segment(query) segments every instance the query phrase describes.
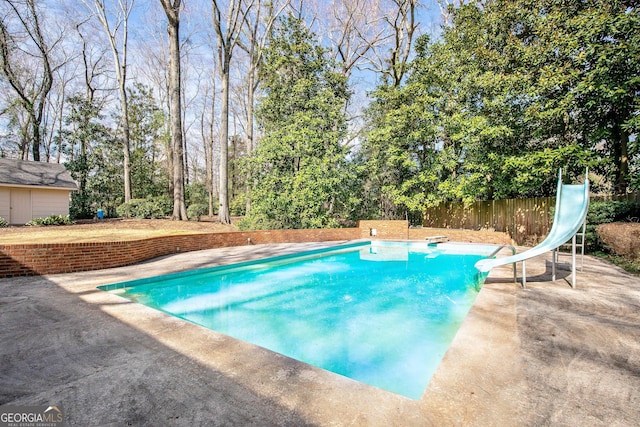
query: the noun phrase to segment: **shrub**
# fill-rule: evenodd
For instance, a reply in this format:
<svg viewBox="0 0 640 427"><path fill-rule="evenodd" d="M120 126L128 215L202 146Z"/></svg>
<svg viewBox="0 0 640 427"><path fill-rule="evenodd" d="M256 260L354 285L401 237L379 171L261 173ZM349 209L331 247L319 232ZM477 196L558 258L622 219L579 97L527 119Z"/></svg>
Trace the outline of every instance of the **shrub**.
<svg viewBox="0 0 640 427"><path fill-rule="evenodd" d="M8 225L9 225L7 220L2 217L0 217L0 227L8 227Z"/></svg>
<svg viewBox="0 0 640 427"><path fill-rule="evenodd" d="M187 215L189 218L193 218L199 220L201 216L204 216L208 214L209 210L209 204L195 203L188 206L187 211Z"/></svg>
<svg viewBox="0 0 640 427"><path fill-rule="evenodd" d="M280 224L274 221L271 221L263 217L259 217L255 215L251 215L244 217L236 223L237 227L242 231L258 230L279 229L283 228Z"/></svg>
<svg viewBox="0 0 640 427"><path fill-rule="evenodd" d="M246 197L243 192L235 197L230 201L229 209L232 216L244 216L246 212Z"/></svg>
<svg viewBox="0 0 640 427"><path fill-rule="evenodd" d="M167 195L159 195L161 196L147 197L147 199L153 200L162 210L165 216L171 216L173 209L173 198Z"/></svg>
<svg viewBox="0 0 640 427"><path fill-rule="evenodd" d="M137 218L144 219L161 218L167 216L167 210L166 201L161 197L151 197L144 199L133 199L119 206L116 210L118 216L126 218Z"/></svg>
<svg viewBox="0 0 640 427"><path fill-rule="evenodd" d="M595 201L590 204L587 216L586 236L587 246L590 250L603 251L605 248L596 230L599 225L622 221L630 222L635 218L637 219L640 215L640 204L636 202L622 201Z"/></svg>
<svg viewBox="0 0 640 427"><path fill-rule="evenodd" d="M29 226L45 226L66 225L70 225L75 223L70 219L69 215L64 216L62 215L52 215L42 218L35 218L24 225Z"/></svg>
<svg viewBox="0 0 640 427"><path fill-rule="evenodd" d="M615 254L626 258L630 260L640 260L640 223L621 222L602 224L598 226L597 231L600 240L606 249Z"/></svg>

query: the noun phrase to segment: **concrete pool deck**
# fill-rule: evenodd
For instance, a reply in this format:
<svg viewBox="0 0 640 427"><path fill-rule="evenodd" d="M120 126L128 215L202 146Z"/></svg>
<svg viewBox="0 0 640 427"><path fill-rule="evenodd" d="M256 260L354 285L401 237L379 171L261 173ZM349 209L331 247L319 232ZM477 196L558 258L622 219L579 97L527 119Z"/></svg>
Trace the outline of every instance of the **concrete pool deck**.
<svg viewBox="0 0 640 427"><path fill-rule="evenodd" d="M413 400L362 384L203 328L99 290L95 286L189 269L331 246L327 243L235 247L177 254L131 266L96 271L45 276L0 279L0 405L60 405L69 425L168 425L415 426L504 425L631 426L640 423L640 279L598 259L587 256L575 290L568 285L569 269L560 269L557 282L550 282L550 255L527 261L528 286L525 291L513 282L510 266L493 270L421 399Z"/></svg>

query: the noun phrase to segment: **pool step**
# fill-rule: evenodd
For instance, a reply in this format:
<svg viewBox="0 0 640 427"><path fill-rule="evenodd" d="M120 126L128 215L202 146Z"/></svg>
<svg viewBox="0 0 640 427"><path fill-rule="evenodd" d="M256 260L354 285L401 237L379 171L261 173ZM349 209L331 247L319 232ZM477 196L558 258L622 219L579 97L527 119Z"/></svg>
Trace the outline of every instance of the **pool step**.
<svg viewBox="0 0 640 427"><path fill-rule="evenodd" d="M430 244L435 243L441 243L448 242L450 239L446 236L430 236L425 238L425 241Z"/></svg>

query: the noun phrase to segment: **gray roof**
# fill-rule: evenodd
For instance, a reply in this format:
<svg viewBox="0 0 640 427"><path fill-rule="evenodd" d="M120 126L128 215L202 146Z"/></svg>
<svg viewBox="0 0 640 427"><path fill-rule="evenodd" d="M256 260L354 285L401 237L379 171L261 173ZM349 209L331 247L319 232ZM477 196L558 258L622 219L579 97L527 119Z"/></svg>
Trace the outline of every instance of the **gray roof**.
<svg viewBox="0 0 640 427"><path fill-rule="evenodd" d="M0 158L0 186L31 186L53 188L60 188L72 190L77 190L77 185L65 167L61 164L16 160Z"/></svg>

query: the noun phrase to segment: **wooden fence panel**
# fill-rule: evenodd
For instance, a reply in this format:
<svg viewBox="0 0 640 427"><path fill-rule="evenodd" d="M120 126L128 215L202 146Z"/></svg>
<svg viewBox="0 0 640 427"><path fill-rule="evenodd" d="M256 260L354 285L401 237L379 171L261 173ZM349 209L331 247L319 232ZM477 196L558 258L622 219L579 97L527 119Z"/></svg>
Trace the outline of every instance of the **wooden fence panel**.
<svg viewBox="0 0 640 427"><path fill-rule="evenodd" d="M444 203L436 207L426 210L423 215L422 225L426 227L481 230L490 230L508 233L515 242L520 245L529 245L539 243L548 233L552 225L552 211L556 201L555 197L548 197L544 198L512 199L489 201L478 201L466 208L463 203ZM592 196L590 200L611 200L640 202L640 192L636 192L625 195Z"/></svg>
<svg viewBox="0 0 640 427"><path fill-rule="evenodd" d="M466 208L463 203L444 203L436 207L426 210L423 217L423 226L438 228L455 228L479 230L491 230L509 233L512 239L518 244L534 244L548 234L552 223L551 210L555 205L555 196L546 198L514 199L487 201L479 201Z"/></svg>

